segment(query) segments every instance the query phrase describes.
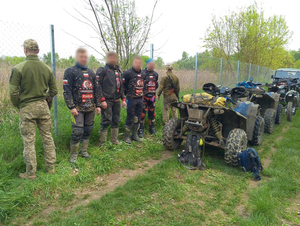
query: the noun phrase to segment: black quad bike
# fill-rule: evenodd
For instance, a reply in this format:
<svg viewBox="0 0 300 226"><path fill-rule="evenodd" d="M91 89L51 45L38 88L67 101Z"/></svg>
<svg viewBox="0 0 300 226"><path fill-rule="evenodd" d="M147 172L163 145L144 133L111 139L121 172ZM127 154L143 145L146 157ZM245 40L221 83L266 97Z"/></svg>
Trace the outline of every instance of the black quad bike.
<svg viewBox="0 0 300 226"><path fill-rule="evenodd" d="M220 89L213 84L211 83L203 85L203 90L207 92L210 97L212 97L212 101L208 101L204 94L190 95L188 102L184 97L182 102L172 104L179 109L180 115L180 119L174 118L170 119L164 128L163 133L163 143L166 149L172 150L178 148L181 144L183 140L186 140L186 148L178 160L184 165L189 163L195 167L201 168L203 165L203 152L206 145L219 147L225 150L225 162L230 165L234 166L238 166L238 154L247 148L248 141L255 145L259 145L262 140L264 129L264 119L259 114L259 105L249 102L245 102L237 104L231 99L231 89L226 87ZM235 110L227 105L233 105L243 110L241 113ZM224 105L216 104L224 101ZM189 160L196 158L193 163Z"/></svg>
<svg viewBox="0 0 300 226"><path fill-rule="evenodd" d="M242 97L238 99L240 100L235 99L233 100L237 102L240 101L249 101L259 105L260 107L260 115L264 118L265 122L265 127L264 131L267 133L271 134L273 132L275 123L276 124L281 124L283 111L283 105L279 103L279 99L280 95L278 93L274 92L267 92L261 87L266 86L261 83L257 82L253 82L253 80L250 80L250 82L244 83L240 83L239 85L247 84L246 87L246 93L245 91L244 95L239 95ZM233 94L234 93L239 90L240 85L232 90ZM247 87L248 84L248 89Z"/></svg>
<svg viewBox="0 0 300 226"><path fill-rule="evenodd" d="M279 98L279 102L284 106L286 110L287 120L290 121L292 120L292 116L295 115L299 107L300 95L299 96L300 88L299 84L300 74L300 70L294 69L280 69L276 71L275 78L273 75L273 83L269 85L268 84L268 88L269 92L275 92L280 96Z"/></svg>

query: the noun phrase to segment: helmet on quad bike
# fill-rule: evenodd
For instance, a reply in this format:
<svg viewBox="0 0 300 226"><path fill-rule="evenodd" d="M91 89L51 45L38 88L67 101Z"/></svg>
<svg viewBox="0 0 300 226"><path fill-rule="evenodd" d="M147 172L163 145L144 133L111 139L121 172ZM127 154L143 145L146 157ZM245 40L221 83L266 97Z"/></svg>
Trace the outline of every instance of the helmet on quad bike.
<svg viewBox="0 0 300 226"><path fill-rule="evenodd" d="M216 95L220 94L220 90L215 84L211 83L207 83L203 85L203 88L204 92L205 92L212 95Z"/></svg>
<svg viewBox="0 0 300 226"><path fill-rule="evenodd" d="M239 98L247 97L249 94L249 92L245 89L247 88L243 87L239 86L241 87L236 87L231 90L231 96L232 100L236 102L238 99Z"/></svg>

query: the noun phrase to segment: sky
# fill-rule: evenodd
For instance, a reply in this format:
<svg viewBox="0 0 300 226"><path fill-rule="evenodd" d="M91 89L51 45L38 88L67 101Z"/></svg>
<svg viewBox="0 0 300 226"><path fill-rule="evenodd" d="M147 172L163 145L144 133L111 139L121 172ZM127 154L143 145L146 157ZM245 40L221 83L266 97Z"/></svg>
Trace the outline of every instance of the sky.
<svg viewBox="0 0 300 226"><path fill-rule="evenodd" d="M41 53L45 53L50 51L49 25L53 24L55 28L55 47L60 56L66 57L74 54L74 50L79 46L85 45L66 33L68 33L93 46L97 49L100 49L100 45L95 37L95 35L89 28L72 17L69 13L77 17L74 7L90 18L90 13L84 9L84 0L53 0L49 1L43 0L11 0L2 2L0 10L0 56L5 55L22 55L22 41L27 38L36 38L40 45ZM212 15L224 15L230 11L235 11L238 7L247 6L255 1L249 0L211 0L207 1L199 0L159 0L155 16L157 20L153 25L150 39L146 49L145 55L149 55L150 44L154 44L154 57L162 57L165 63L172 62L180 59L183 51L187 52L191 55L204 50L203 45L203 39L205 32L209 26L211 21ZM266 16L277 15L284 15L290 30L294 33L293 37L287 48L298 50L300 47L300 32L298 18L299 13L298 4L299 0L278 0L257 0L258 5L264 9ZM141 16L149 15L154 4L154 0L136 0L137 14ZM92 50L90 52L100 58L99 54Z"/></svg>

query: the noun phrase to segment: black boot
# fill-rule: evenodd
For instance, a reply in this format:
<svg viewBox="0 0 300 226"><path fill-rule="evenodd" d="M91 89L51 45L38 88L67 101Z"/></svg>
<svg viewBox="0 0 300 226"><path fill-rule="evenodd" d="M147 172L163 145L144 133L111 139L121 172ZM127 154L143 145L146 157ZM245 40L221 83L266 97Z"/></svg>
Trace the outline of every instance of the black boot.
<svg viewBox="0 0 300 226"><path fill-rule="evenodd" d="M132 127L132 135L131 139L138 142L142 142L141 141L138 135L138 131L140 126L140 123L134 123Z"/></svg>
<svg viewBox="0 0 300 226"><path fill-rule="evenodd" d="M140 123L140 127L138 131L138 136L141 138L145 137L144 136L144 127L143 123Z"/></svg>
<svg viewBox="0 0 300 226"><path fill-rule="evenodd" d="M153 121L152 123L149 127L149 133L152 134L157 134L157 133L155 129L155 125Z"/></svg>
<svg viewBox="0 0 300 226"><path fill-rule="evenodd" d="M124 139L127 144L131 144L130 131L131 133L130 127L129 127L125 125L125 132Z"/></svg>

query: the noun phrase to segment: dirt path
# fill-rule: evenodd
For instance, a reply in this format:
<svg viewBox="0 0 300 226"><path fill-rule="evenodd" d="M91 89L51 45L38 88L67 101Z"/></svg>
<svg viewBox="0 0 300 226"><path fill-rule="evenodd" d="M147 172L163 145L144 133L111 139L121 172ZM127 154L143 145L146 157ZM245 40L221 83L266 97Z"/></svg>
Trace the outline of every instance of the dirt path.
<svg viewBox="0 0 300 226"><path fill-rule="evenodd" d="M75 198L74 199L69 206L64 208L64 211L68 212L72 209L76 208L78 206L86 206L92 201L99 199L105 194L114 190L119 186L123 186L128 180L136 177L143 174L150 169L162 161L167 159L171 157L174 152L164 151L161 158L157 160L150 159L142 162L136 165L137 169L132 170L128 169L124 169L119 173L110 174L103 177L99 177L95 178L94 184L89 187L85 187L85 188L74 191ZM38 215L38 216L30 220L26 225L33 225L33 221L39 218L45 219L51 212L56 210L61 207L53 205L49 205L42 211Z"/></svg>

